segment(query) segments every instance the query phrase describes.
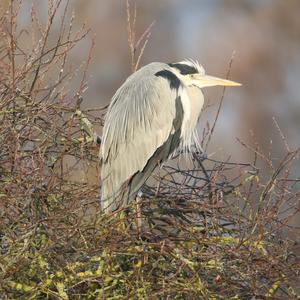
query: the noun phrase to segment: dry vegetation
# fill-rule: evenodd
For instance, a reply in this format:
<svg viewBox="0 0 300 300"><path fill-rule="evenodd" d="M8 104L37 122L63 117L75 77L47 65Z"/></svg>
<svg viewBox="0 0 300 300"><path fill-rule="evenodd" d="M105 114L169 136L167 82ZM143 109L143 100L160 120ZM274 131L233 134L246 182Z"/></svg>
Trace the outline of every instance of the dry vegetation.
<svg viewBox="0 0 300 300"><path fill-rule="evenodd" d="M253 145L240 144L253 153L253 163L234 163L234 158L224 162L209 159L202 159L196 152L193 156L193 165L190 169L166 166L158 177L156 186L145 191L145 197L142 209L146 221L144 237L140 238L135 229L134 207L127 217L122 211L109 216L102 215L99 209L99 186L73 180L69 175L74 168L98 169L98 147L94 142L92 127L101 123L104 110L82 111L81 107L87 82L88 67L92 56L93 42L84 26L79 32L73 32L71 19L67 18L68 1L49 1L48 21L42 25L33 5L31 12L31 32L18 27L17 18L20 3L14 0L8 12L0 19L0 249L0 299L259 299L295 299L299 264L294 236L296 232L289 221L298 213L299 179L292 176L293 167L299 157L299 149L290 149L277 123L276 128L286 146L286 156L274 161L271 153L264 154L253 138ZM68 62L70 51L82 42L92 45L83 64L74 69ZM136 55L135 45L141 47L141 54L150 31L146 30L141 40L137 42L130 36L133 69L138 66L140 54ZM59 6L64 6L64 13L60 20L60 34L50 41L53 23ZM204 134L204 146L210 139L214 126L208 126ZM70 86L77 85L76 91Z"/></svg>

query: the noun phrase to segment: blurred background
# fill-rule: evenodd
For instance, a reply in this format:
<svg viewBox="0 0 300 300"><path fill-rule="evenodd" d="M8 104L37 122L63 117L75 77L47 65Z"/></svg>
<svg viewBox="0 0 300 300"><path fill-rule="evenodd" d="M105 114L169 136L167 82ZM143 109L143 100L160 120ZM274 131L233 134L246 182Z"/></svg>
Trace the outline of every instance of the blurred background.
<svg viewBox="0 0 300 300"><path fill-rule="evenodd" d="M224 159L230 154L237 160L247 160L249 154L236 140L236 136L250 143L250 129L254 132L259 144L268 152L270 139L273 145L273 158L280 157L284 151L284 146L271 118L274 116L292 148L300 145L300 31L300 0L231 0L227 1L213 0L193 0L183 1L177 0L152 1L138 0L137 5L137 23L136 27L138 37L155 20L150 39L142 58L141 65L154 61L175 62L189 57L202 63L208 74L225 77L232 54L235 53L229 77L244 84L241 88L228 88L225 94L224 105L208 152L216 152ZM96 106L108 103L116 90L130 73L130 58L127 40L126 21L126 1L72 1L79 22L87 21L97 35L93 68L90 70L94 75L85 98L87 106ZM223 88L209 88L204 91L207 100L211 103L219 103ZM201 132L206 120L215 117L216 106L203 115L200 124L199 132ZM74 59L81 60L84 53L78 53Z"/></svg>
<svg viewBox="0 0 300 300"><path fill-rule="evenodd" d="M253 155L238 143L237 138L251 144L251 130L263 150L269 151L272 139L272 156L275 160L283 155L285 148L272 119L274 115L291 148L299 146L300 138L300 1L296 0L189 0L185 1L175 0L152 1L136 0L137 10L136 32L138 38L150 24L155 21L149 41L142 57L140 66L154 61L175 62L188 58L198 60L209 74L225 78L233 52L235 53L230 73L230 78L243 84L241 88L226 89L223 107L208 152L216 152L215 156L224 160L231 154L234 161L249 161L253 159ZM91 28L95 38L95 45L91 67L89 85L84 97L85 108L99 107L108 103L116 90L131 72L131 64L127 36L126 0L91 0L87 1L71 0L68 15L75 13L74 32L84 23ZM204 112L199 125L200 135L207 121L214 118L222 93L222 87L205 89L206 100L215 105ZM81 43L72 53L72 62L75 66L86 59L89 47L88 43ZM31 1L23 1L19 16L19 26L27 26L30 21ZM47 1L34 1L42 18L47 15ZM4 12L9 1L2 0L0 8ZM53 31L52 36L54 40L56 35ZM62 5L60 18L63 11Z"/></svg>

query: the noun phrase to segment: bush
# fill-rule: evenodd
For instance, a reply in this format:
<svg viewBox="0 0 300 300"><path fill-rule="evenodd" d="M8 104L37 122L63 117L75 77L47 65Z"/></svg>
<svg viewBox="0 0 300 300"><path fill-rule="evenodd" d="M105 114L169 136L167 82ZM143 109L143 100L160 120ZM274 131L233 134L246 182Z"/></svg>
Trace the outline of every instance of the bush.
<svg viewBox="0 0 300 300"><path fill-rule="evenodd" d="M142 207L145 231L142 237L136 227L136 209L133 203L129 214L120 211L108 216L101 213L99 207L99 186L92 184L84 177L77 181L73 175L80 170L98 170L98 147L94 142L93 127L102 124L103 109L82 111L81 105L87 84L88 66L91 60L93 43L89 38L89 31L83 28L78 32L72 33L72 20L67 19L68 2L51 0L49 4L47 24L43 27L40 23L34 7L31 11L33 29L38 27L31 47L22 47L22 31L17 28L18 3L12 2L10 9L1 19L0 144L0 298L5 299L124 299L268 299L296 298L297 261L290 220L297 212L298 186L299 180L292 178L290 171L298 156L299 149L292 151L287 147L286 155L274 166L272 159L261 151L256 143L253 147L240 142L254 154L253 164L225 162L202 158L195 152L190 168L166 166L156 180L160 184L146 189ZM68 63L70 51L81 42L91 43L86 61L74 71ZM49 39L58 8L65 5L59 33L54 44ZM268 165L262 172L269 173L268 179L261 175L259 160ZM74 93L71 87L75 82L78 88Z"/></svg>

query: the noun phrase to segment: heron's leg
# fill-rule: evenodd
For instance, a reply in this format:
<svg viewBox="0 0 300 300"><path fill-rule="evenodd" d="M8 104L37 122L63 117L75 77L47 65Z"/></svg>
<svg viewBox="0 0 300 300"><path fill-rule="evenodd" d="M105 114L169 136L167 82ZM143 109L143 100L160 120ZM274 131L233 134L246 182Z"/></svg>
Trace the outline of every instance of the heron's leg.
<svg viewBox="0 0 300 300"><path fill-rule="evenodd" d="M141 210L141 202L142 200L140 192L139 192L135 199L136 203L136 223L138 235L139 239L140 238L142 237L143 229L142 215Z"/></svg>

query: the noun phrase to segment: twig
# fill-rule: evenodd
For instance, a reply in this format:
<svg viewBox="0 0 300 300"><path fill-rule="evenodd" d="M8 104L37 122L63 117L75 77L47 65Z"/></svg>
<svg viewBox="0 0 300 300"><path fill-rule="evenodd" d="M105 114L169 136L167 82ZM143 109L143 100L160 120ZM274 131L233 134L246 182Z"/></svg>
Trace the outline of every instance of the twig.
<svg viewBox="0 0 300 300"><path fill-rule="evenodd" d="M219 105L217 111L212 128L211 128L204 150L204 152L206 152L210 141L216 125L222 106L225 94L226 87L224 85L223 89L222 94ZM235 51L233 51L229 64L226 76L226 79L228 79L230 74L231 69L235 54Z"/></svg>

